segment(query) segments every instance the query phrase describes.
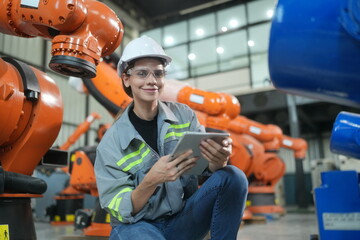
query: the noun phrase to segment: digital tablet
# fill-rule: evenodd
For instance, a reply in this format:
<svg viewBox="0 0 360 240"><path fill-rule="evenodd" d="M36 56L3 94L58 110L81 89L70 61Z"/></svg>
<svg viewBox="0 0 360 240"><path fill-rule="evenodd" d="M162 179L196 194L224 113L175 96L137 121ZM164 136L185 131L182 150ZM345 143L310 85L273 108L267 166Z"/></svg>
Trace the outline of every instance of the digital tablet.
<svg viewBox="0 0 360 240"><path fill-rule="evenodd" d="M208 162L202 155L199 147L202 140L210 138L214 140L219 143L225 138L229 137L231 135L228 133L220 133L198 132L186 132L180 139L172 153L173 156L177 156L190 149L192 149L193 153L191 156L196 156L201 157L196 161L196 165L184 173L190 175L201 175L208 165Z"/></svg>

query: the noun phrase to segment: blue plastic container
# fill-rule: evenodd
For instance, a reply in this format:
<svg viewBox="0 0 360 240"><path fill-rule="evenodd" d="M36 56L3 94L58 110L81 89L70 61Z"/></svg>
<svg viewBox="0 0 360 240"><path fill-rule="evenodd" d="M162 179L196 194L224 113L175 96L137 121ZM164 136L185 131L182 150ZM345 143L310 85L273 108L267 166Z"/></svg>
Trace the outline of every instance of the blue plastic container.
<svg viewBox="0 0 360 240"><path fill-rule="evenodd" d="M356 158L360 159L360 114L351 113L347 112L340 112L337 117L333 126L330 142L330 150L335 153Z"/></svg>
<svg viewBox="0 0 360 240"><path fill-rule="evenodd" d="M320 239L323 240L355 240L360 239L360 174L355 171L331 171L327 172L321 172L322 185L314 190L316 209Z"/></svg>
<svg viewBox="0 0 360 240"><path fill-rule="evenodd" d="M272 23L269 47L269 69L271 79L275 87L288 93L351 106L360 107L360 96L359 92L360 86L360 7L359 0L314 0L310 1L288 0L279 0Z"/></svg>

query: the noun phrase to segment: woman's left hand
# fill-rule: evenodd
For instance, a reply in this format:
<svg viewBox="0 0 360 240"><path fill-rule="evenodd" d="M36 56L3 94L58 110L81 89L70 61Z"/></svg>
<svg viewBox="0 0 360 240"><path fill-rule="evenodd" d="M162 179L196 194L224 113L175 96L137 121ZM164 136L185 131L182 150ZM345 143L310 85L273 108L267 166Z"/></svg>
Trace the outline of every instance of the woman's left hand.
<svg viewBox="0 0 360 240"><path fill-rule="evenodd" d="M217 170L226 166L230 156L232 152L232 139L230 138L224 138L220 144L215 141L211 139L207 139L202 141L200 145L200 149L202 154L209 162L209 169L211 172L215 172Z"/></svg>

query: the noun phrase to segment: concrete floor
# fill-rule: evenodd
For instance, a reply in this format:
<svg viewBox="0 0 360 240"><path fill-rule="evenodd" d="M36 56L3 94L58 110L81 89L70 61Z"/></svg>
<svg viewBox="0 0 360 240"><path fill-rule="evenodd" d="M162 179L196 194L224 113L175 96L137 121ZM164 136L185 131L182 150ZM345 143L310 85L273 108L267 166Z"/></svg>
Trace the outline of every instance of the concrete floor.
<svg viewBox="0 0 360 240"><path fill-rule="evenodd" d="M316 214L310 210L304 213L293 211L277 219L270 219L268 218L264 221L258 221L244 222L240 228L238 233L237 240L310 240L310 236L313 234L318 234ZM94 237L81 237L83 233L79 230L75 230L72 226L53 226L48 223L35 222L36 233L37 235L37 240L47 240L51 239L58 240L93 239L101 239Z"/></svg>

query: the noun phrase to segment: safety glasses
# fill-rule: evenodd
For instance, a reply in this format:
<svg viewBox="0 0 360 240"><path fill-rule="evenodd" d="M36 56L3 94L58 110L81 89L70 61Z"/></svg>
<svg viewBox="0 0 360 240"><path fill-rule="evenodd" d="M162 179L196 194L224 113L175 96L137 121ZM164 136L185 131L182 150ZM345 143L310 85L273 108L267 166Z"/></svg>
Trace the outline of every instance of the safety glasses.
<svg viewBox="0 0 360 240"><path fill-rule="evenodd" d="M132 68L128 70L127 73L129 75L137 77L141 79L146 79L148 78L151 73L155 79L161 79L165 77L166 73L166 71L162 69L150 70L152 69L142 68L140 69Z"/></svg>

